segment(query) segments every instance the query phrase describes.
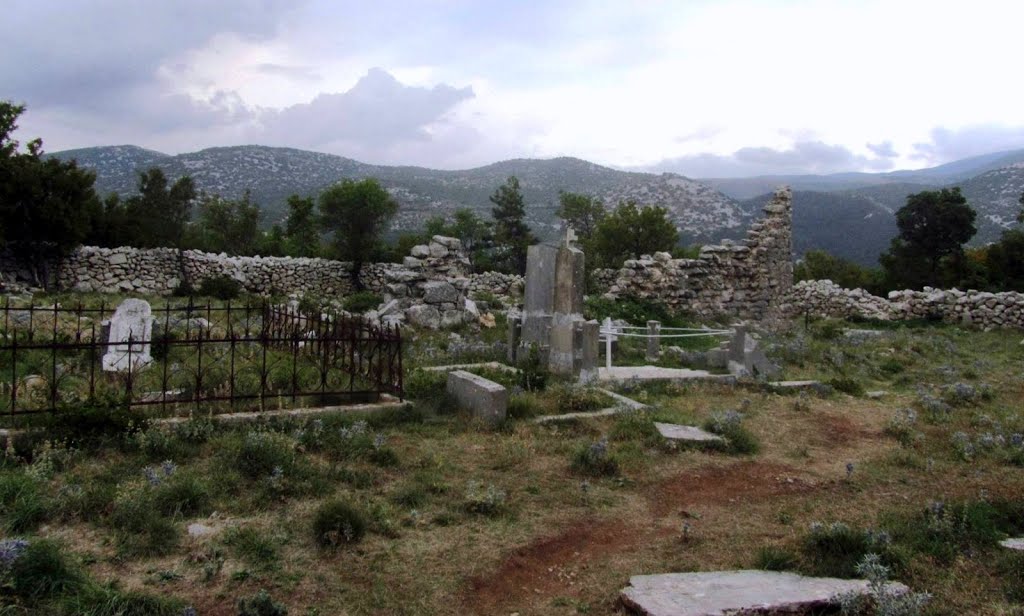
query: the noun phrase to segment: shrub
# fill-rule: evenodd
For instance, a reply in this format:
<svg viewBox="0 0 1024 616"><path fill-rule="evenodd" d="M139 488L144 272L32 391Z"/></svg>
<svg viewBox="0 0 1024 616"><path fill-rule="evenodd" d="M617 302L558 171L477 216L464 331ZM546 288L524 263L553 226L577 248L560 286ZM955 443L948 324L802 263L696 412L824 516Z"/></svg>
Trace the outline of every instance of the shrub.
<svg viewBox="0 0 1024 616"><path fill-rule="evenodd" d="M21 471L13 471L0 475L0 516L3 520L4 529L10 533L21 533L33 530L46 518L47 508L44 502L41 483L27 472Z"/></svg>
<svg viewBox="0 0 1024 616"><path fill-rule="evenodd" d="M653 418L644 411L632 411L620 414L616 417L610 433L610 441L635 441L640 442L647 446L655 447L663 443L663 439L654 424Z"/></svg>
<svg viewBox="0 0 1024 616"><path fill-rule="evenodd" d="M351 313L358 314L362 314L377 308L383 301L380 296L370 291L360 291L350 295L343 300L342 308Z"/></svg>
<svg viewBox="0 0 1024 616"><path fill-rule="evenodd" d="M61 442L80 448L91 448L104 446L113 441L118 442L135 429L144 429L147 425L130 412L125 400L118 396L98 396L89 400L74 404L61 404L55 412L47 414L43 426L50 440Z"/></svg>
<svg viewBox="0 0 1024 616"><path fill-rule="evenodd" d="M364 513L349 503L339 500L334 500L323 503L316 511L313 522L313 534L315 542L320 546L325 548L357 543L362 539L366 531L367 521Z"/></svg>
<svg viewBox="0 0 1024 616"><path fill-rule="evenodd" d="M523 389L530 391L541 391L545 389L549 375L548 368L542 360L538 346L535 344L531 344L526 357L519 362L520 374L520 383Z"/></svg>
<svg viewBox="0 0 1024 616"><path fill-rule="evenodd" d="M579 447L573 452L571 465L573 470L579 473L594 476L611 476L618 473L618 461L609 451L607 438L603 438L591 444Z"/></svg>
<svg viewBox="0 0 1024 616"><path fill-rule="evenodd" d="M852 578L857 576L856 566L868 552L888 553L892 538L884 531L863 531L838 522L827 525L815 522L811 526L810 531L803 541L802 550L810 574L829 577Z"/></svg>
<svg viewBox="0 0 1024 616"><path fill-rule="evenodd" d="M602 321L606 318L625 321L632 324L639 325L645 324L650 320L657 320L665 327L685 327L689 325L684 315L675 314L663 303L657 301L630 297L619 298L615 300L611 300L595 296L586 299L584 307L584 314L587 319L596 319Z"/></svg>
<svg viewBox="0 0 1024 616"><path fill-rule="evenodd" d="M843 335L844 325L842 321L830 319L824 319L813 324L810 331L812 336L817 339L830 341L838 339Z"/></svg>
<svg viewBox="0 0 1024 616"><path fill-rule="evenodd" d="M918 432L916 431L917 415L913 409L905 408L896 412L893 416L887 423L884 431L886 434L895 438L904 446L910 446L915 442Z"/></svg>
<svg viewBox="0 0 1024 616"><path fill-rule="evenodd" d="M531 394L513 395L509 401L507 412L509 417L516 419L525 419L537 416L541 413L541 408L536 398Z"/></svg>
<svg viewBox="0 0 1024 616"><path fill-rule="evenodd" d="M124 492L115 499L108 522L116 531L116 537L121 554L127 556L167 555L176 547L179 539L178 530L172 522L160 514L155 504L152 490L145 488Z"/></svg>
<svg viewBox="0 0 1024 616"><path fill-rule="evenodd" d="M80 571L66 560L64 551L56 544L50 541L40 540L27 541L19 540L3 540L0 544L0 569L12 594L32 603L75 591L83 584L83 577Z"/></svg>
<svg viewBox="0 0 1024 616"><path fill-rule="evenodd" d="M704 429L726 438L726 443L723 448L730 453L739 454L756 454L761 447L755 436L742 425L743 414L734 410L714 413L704 424Z"/></svg>
<svg viewBox="0 0 1024 616"><path fill-rule="evenodd" d="M758 569L770 571L784 571L796 569L798 561L797 556L788 550L771 546L767 546L760 549L756 558L755 567Z"/></svg>
<svg viewBox="0 0 1024 616"><path fill-rule="evenodd" d="M205 483L190 473L175 473L155 488L153 498L154 505L161 514L167 516L192 516L205 512L209 505L210 499L209 488Z"/></svg>
<svg viewBox="0 0 1024 616"><path fill-rule="evenodd" d="M463 507L467 512L490 516L494 516L500 514L506 506L507 496L506 492L491 484L486 486L476 481L470 481L467 485L466 493Z"/></svg>
<svg viewBox="0 0 1024 616"><path fill-rule="evenodd" d="M240 282L229 276L223 275L203 279L198 289L198 294L202 296L212 297L224 301L236 299L242 294L242 287Z"/></svg>
<svg viewBox="0 0 1024 616"><path fill-rule="evenodd" d="M888 583L890 569L883 564L880 556L876 554L868 554L855 566L855 573L868 580L868 593L852 591L838 595L838 601L841 607L841 613L845 616L918 616L932 597L927 593L905 592L895 589Z"/></svg>
<svg viewBox="0 0 1024 616"><path fill-rule="evenodd" d="M235 555L250 564L266 567L273 565L278 557L277 547L273 541L254 527L248 526L230 528L225 534L224 543L233 549Z"/></svg>
<svg viewBox="0 0 1024 616"><path fill-rule="evenodd" d="M235 467L245 476L251 479L263 478L271 475L277 468L286 473L293 469L295 459L294 442L288 437L279 433L262 430L253 430L246 433L236 447L233 453Z"/></svg>
<svg viewBox="0 0 1024 616"><path fill-rule="evenodd" d="M830 380L828 383L831 387L837 391L858 397L864 395L864 388L859 382L854 379L847 377L838 377Z"/></svg>
<svg viewBox="0 0 1024 616"><path fill-rule="evenodd" d="M559 413L587 412L599 409L606 404L605 397L595 389L574 383L561 383L549 390L552 393Z"/></svg>
<svg viewBox="0 0 1024 616"><path fill-rule="evenodd" d="M892 516L887 522L897 540L918 552L930 555L940 562L947 563L952 562L958 554L994 546L1002 536L1024 532L1024 508L1021 504L1005 501L988 501L980 500L957 503L932 502L923 510L909 516L903 515Z"/></svg>
<svg viewBox="0 0 1024 616"><path fill-rule="evenodd" d="M285 606L274 601L266 590L262 589L251 597L245 598L240 598L237 605L238 609L238 616L287 616L288 612Z"/></svg>
<svg viewBox="0 0 1024 616"><path fill-rule="evenodd" d="M404 392L407 398L428 409L433 412L438 412L447 407L448 397L446 391L447 374L441 372L418 369L412 372L403 382Z"/></svg>

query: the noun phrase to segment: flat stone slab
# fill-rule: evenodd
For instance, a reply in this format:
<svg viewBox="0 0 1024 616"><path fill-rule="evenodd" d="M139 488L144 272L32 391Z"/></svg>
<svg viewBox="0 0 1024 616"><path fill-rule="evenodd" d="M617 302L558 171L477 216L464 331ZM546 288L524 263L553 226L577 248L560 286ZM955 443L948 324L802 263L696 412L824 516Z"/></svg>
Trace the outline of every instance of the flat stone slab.
<svg viewBox="0 0 1024 616"><path fill-rule="evenodd" d="M734 376L730 374L723 375L711 373L707 371L678 368L667 368L652 366L627 366L617 367L610 368L604 367L598 369L598 379L604 381L625 381L633 379L642 380L722 380L731 382L735 380Z"/></svg>
<svg viewBox="0 0 1024 616"><path fill-rule="evenodd" d="M1019 538L1011 538L1001 541L1000 540L1000 545L1006 548L1014 550L1024 551L1024 536Z"/></svg>
<svg viewBox="0 0 1024 616"><path fill-rule="evenodd" d="M846 592L865 593L868 587L867 580L845 580L830 578L810 578L791 573L752 570L682 573L632 576L629 585L619 594L623 604L641 614L648 616L724 616L743 611L758 610L774 613L813 609L828 606L835 595ZM890 586L895 590L905 592L907 587L895 583Z"/></svg>
<svg viewBox="0 0 1024 616"><path fill-rule="evenodd" d="M821 385L820 381L810 380L792 380L788 381L776 381L767 383L769 386L782 389L798 389L813 388Z"/></svg>
<svg viewBox="0 0 1024 616"><path fill-rule="evenodd" d="M655 426L661 435L668 440L694 442L723 442L726 440L719 435L708 432L698 427L674 424L670 424L655 422Z"/></svg>
<svg viewBox="0 0 1024 616"><path fill-rule="evenodd" d="M602 409L594 411L568 413L556 415L548 415L537 417L533 421L539 424L549 423L567 420L582 419L610 416L626 413L645 410L650 407L644 404L612 391L601 388L597 388L598 391L610 397L619 404L615 407Z"/></svg>
<svg viewBox="0 0 1024 616"><path fill-rule="evenodd" d="M428 366L421 368L425 371L438 372L448 372L456 370L489 369L511 373L517 373L521 372L518 368L494 361L495 362L488 362L465 364L461 364L434 366Z"/></svg>

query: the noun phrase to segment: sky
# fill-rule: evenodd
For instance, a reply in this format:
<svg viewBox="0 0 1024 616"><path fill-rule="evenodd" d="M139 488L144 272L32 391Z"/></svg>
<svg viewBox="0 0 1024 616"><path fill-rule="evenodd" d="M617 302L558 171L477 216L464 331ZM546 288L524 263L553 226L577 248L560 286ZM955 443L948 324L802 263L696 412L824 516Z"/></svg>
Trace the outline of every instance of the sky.
<svg viewBox="0 0 1024 616"><path fill-rule="evenodd" d="M6 46L0 57L0 98L27 105L16 138L42 137L47 151L103 145L132 144L172 154L216 146L259 144L328 152L371 163L454 169L474 167L510 158L573 156L610 166L709 177L886 170L927 167L974 155L1024 147L1024 80L1019 79L1024 2L1016 0L619 0L380 0L357 2L322 0L6 0L0 29Z"/></svg>

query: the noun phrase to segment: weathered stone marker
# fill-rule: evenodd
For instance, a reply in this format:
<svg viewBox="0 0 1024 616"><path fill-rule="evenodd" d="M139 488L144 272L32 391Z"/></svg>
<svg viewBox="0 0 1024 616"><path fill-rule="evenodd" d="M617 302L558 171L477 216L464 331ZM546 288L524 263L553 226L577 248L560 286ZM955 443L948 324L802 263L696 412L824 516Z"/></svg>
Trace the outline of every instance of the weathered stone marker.
<svg viewBox="0 0 1024 616"><path fill-rule="evenodd" d="M114 372L135 371L152 362L151 347L153 320L150 304L144 300L131 298L121 303L110 320L110 327L107 350L102 359L102 370Z"/></svg>
<svg viewBox="0 0 1024 616"><path fill-rule="evenodd" d="M661 322L654 320L647 321L647 336L646 361L657 361L660 357L660 336Z"/></svg>
<svg viewBox="0 0 1024 616"><path fill-rule="evenodd" d="M506 419L509 396L507 389L499 384L474 374L461 370L455 370L448 374L446 389L448 393L454 397L459 407L469 411L476 417L491 425L498 424Z"/></svg>
<svg viewBox="0 0 1024 616"><path fill-rule="evenodd" d="M583 252L572 244L576 237L572 229L568 228L563 242L556 244L541 244L528 247L524 307L520 336L514 350L518 359L532 346L536 346L551 372L560 375L579 375L583 359L584 330L580 325L584 320L582 313L585 277ZM510 324L510 343L516 340L512 330L515 326Z"/></svg>

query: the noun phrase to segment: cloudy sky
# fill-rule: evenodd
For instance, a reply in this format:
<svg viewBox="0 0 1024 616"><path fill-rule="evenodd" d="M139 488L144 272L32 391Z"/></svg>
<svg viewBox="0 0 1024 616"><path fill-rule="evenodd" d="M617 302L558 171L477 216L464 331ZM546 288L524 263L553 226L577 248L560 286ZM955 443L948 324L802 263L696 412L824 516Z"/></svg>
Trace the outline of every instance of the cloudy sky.
<svg viewBox="0 0 1024 616"><path fill-rule="evenodd" d="M5 44L0 59L0 97L28 105L18 138L43 137L47 150L129 143L170 153L248 143L295 147L339 154L368 162L462 169L514 157L576 156L611 166L682 172L693 177L918 168L987 152L1024 147L1024 80L1019 78L1024 3L1014 0L678 0L674 1L480 0L381 0L354 2L323 0L6 0L1 30Z"/></svg>

